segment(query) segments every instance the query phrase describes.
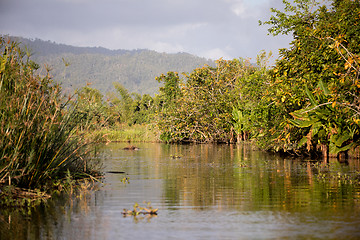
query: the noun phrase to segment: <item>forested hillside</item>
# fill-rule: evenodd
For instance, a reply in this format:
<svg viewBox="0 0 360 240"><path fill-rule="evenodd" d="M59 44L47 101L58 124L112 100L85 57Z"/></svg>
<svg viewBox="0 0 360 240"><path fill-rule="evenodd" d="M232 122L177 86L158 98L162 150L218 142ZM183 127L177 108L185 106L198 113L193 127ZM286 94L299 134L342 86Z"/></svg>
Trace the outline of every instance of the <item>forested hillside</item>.
<svg viewBox="0 0 360 240"><path fill-rule="evenodd" d="M114 90L113 82L120 83L131 92L136 92L142 94L153 94L157 92L159 88L159 84L154 78L169 71L181 72L190 72L195 68L204 66L205 64L214 65L213 61L209 60L185 53L167 54L144 49L132 50L111 50L99 47L77 47L36 39L34 40L16 37L16 40L27 47L32 54L32 59L36 62L40 64L40 69L44 70L45 64L50 68L55 80L62 82L62 86L65 91L72 91L88 84L105 94Z"/></svg>

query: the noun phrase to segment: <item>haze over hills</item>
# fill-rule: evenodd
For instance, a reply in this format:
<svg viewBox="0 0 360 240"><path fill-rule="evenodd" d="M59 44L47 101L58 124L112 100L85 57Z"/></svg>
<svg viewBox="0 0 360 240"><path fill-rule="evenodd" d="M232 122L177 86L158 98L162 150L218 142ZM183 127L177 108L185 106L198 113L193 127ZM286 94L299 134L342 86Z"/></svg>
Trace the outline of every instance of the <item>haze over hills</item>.
<svg viewBox="0 0 360 240"><path fill-rule="evenodd" d="M113 82L119 82L131 92L153 95L158 92L159 84L154 78L164 73L165 75L168 71L185 72L190 72L194 69L206 65L214 66L214 61L199 57L186 53L178 53L174 54L162 53L145 49L129 50L111 50L100 47L78 47L37 39L30 39L18 37L11 37L27 47L33 55L31 59L40 64L42 71L44 71L45 65L49 66L54 79L62 83L62 88L66 91L73 91L86 85L91 83L90 87L98 89L104 94L115 91L113 86Z"/></svg>

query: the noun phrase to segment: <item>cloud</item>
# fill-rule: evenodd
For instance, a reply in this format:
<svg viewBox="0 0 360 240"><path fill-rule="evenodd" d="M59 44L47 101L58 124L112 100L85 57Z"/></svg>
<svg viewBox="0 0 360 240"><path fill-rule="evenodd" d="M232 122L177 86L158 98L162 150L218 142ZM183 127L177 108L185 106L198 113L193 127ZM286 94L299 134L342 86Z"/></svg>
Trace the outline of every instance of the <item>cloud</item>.
<svg viewBox="0 0 360 240"><path fill-rule="evenodd" d="M241 16L239 17L244 16L244 14L246 11L247 10L245 4L244 5L243 1L238 1L234 3L231 7L232 12L236 14L234 15Z"/></svg>
<svg viewBox="0 0 360 240"><path fill-rule="evenodd" d="M258 19L267 20L271 14L269 8L281 6L281 0L150 0L34 0L30 1L26 0L0 0L0 33L41 39L80 46L100 46L112 49L128 49L147 48L159 51L171 52L182 51L209 58L217 59L221 56L227 59L242 57L250 57L254 58L261 49L275 50L283 46L290 38L269 38L265 27L258 27Z"/></svg>
<svg viewBox="0 0 360 240"><path fill-rule="evenodd" d="M222 58L226 60L230 60L234 58L226 52L228 51L219 48L215 48L206 51L200 54L204 57L208 59L212 59L216 60Z"/></svg>
<svg viewBox="0 0 360 240"><path fill-rule="evenodd" d="M241 19L254 18L258 18L262 13L262 8L263 10L266 5L267 8L269 1L265 0L255 0L257 1L251 0L227 0L225 1L229 2L231 11L238 17L243 18Z"/></svg>
<svg viewBox="0 0 360 240"><path fill-rule="evenodd" d="M184 52L185 50L185 49L182 45L175 43L157 42L156 42L149 45L153 47L150 47L150 48L156 51L161 52L173 53Z"/></svg>

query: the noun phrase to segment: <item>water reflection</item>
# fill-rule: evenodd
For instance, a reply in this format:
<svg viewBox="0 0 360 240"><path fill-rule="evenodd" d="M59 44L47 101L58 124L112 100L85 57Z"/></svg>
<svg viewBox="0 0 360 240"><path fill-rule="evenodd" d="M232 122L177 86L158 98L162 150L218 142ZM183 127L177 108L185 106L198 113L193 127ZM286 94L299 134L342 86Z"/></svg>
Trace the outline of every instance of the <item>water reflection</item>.
<svg viewBox="0 0 360 240"><path fill-rule="evenodd" d="M356 174L359 169L359 160L352 160L345 164L341 164L336 161L320 163L283 158L252 149L252 145L186 145L140 144L138 151L123 151L124 144L109 144L102 147L105 171L123 171L127 174L107 174L102 187L96 192L84 192L78 199L62 195L35 210L29 215L14 212L10 213L1 212L0 221L0 239L59 239L129 239L133 238L162 239L182 239L186 238L199 239L264 239L283 238L326 239L353 238L360 237L360 189L358 184L351 184L349 176ZM159 208L158 217L152 218L141 216L124 218L121 213L124 208L131 209L134 204L145 205L143 201L150 201L153 208ZM123 181L124 177L128 178L130 183Z"/></svg>

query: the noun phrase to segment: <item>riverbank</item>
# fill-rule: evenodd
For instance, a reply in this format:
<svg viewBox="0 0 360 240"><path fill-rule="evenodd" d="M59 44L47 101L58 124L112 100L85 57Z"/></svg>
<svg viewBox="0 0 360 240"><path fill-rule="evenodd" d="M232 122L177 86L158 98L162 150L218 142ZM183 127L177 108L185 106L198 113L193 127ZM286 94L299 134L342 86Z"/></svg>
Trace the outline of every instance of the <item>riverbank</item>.
<svg viewBox="0 0 360 240"><path fill-rule="evenodd" d="M85 133L86 137L92 141L109 142L142 142L155 143L155 142L159 143L163 142L160 138L159 131L155 125L151 124L135 124L131 126L125 124L121 124L113 127L103 127L91 132ZM339 161L344 161L347 159L356 159L360 158L360 147L354 149L350 149L346 154L347 155L342 155ZM256 140L251 141L241 141L240 144L249 143L251 142L257 149L262 149L256 145ZM329 159L335 159L339 157L335 154L328 154ZM316 157L322 159L321 156ZM303 157L306 157L305 152Z"/></svg>
<svg viewBox="0 0 360 240"><path fill-rule="evenodd" d="M158 132L154 126L149 124L137 124L130 126L126 124L121 124L123 125L119 125L109 128L101 128L86 134L86 138L87 137L93 140L104 142L161 142Z"/></svg>

